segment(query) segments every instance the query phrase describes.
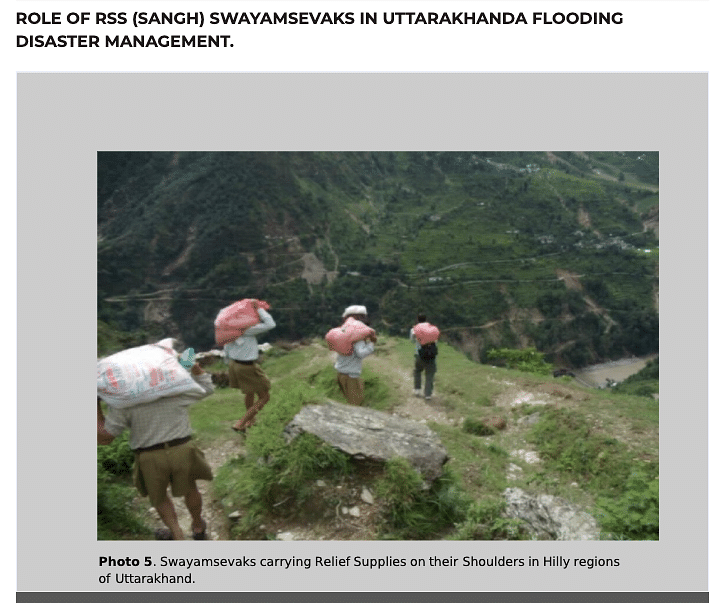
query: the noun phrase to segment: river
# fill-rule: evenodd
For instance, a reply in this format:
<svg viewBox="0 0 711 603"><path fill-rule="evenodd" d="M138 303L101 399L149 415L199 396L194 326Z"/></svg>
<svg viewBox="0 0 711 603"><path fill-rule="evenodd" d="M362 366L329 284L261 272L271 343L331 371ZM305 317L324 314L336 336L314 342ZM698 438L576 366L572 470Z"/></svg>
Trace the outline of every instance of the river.
<svg viewBox="0 0 711 603"><path fill-rule="evenodd" d="M597 365L593 365L574 370L577 381L584 385L597 388L606 386L608 378L618 383L626 379L644 368L647 362L657 357L658 353L640 358L635 357Z"/></svg>

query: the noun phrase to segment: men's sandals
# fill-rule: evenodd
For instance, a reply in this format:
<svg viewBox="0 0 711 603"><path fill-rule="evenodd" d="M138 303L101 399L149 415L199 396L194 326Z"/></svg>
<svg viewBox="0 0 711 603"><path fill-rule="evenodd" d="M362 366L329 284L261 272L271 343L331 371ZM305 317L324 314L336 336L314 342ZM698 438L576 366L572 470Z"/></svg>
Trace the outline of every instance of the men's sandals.
<svg viewBox="0 0 711 603"><path fill-rule="evenodd" d="M154 535L156 540L173 540L173 536L169 529L163 528L159 528L154 531ZM207 524L203 519L203 530L200 532L193 532L192 536L193 540L207 540Z"/></svg>
<svg viewBox="0 0 711 603"><path fill-rule="evenodd" d="M207 540L207 525L206 521L203 520L203 530L200 532L193 532L193 540Z"/></svg>

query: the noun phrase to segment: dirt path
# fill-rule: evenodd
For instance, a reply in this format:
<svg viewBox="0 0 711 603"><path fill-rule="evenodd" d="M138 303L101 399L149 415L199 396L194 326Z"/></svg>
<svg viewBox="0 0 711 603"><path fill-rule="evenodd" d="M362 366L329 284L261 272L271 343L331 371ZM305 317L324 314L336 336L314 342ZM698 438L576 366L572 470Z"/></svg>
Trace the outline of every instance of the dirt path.
<svg viewBox="0 0 711 603"><path fill-rule="evenodd" d="M286 520L270 520L263 531L279 540L371 540L377 532L379 501L362 502L363 483L355 476L338 483L318 482L319 496L339 501L339 507L329 514L306 522L297 523ZM508 482L516 482L528 466L540 463L536 452L527 441L528 425L525 418L512 421L511 410L523 404L532 406L554 404L556 408L568 406L575 407L589 398L585 390L556 383L535 383L524 378L509 381L492 378L501 389L492 401L501 416L506 418L507 426L497 437L497 442L511 454L507 474ZM424 423L432 422L452 426L461 425L462 417L447 407L447 394L438 395L436 378L433 400L426 400L413 394L413 370L397 357L394 342L387 342L366 360L370 369L393 387L396 403L392 410L394 415ZM203 516L208 523L209 540L230 540L230 521L213 492L212 482L199 482L199 489L203 496ZM226 462L244 452L244 436L231 434L207 445L200 445L214 473ZM634 435L625 422L617 420L608 424L616 425L615 433L609 434L629 444L634 444ZM191 535L191 519L183 500L174 501L181 526L187 536ZM152 508L145 522L153 529L164 526ZM320 346L314 350L312 362L322 362L328 353Z"/></svg>
<svg viewBox="0 0 711 603"><path fill-rule="evenodd" d="M435 380L435 391L432 399L428 401L414 395L412 387L413 376L411 371L402 367L392 358L388 345L380 354L376 353L367 359L370 368L383 378L395 386L397 404L393 410L395 415L423 423L432 422L453 425L458 421L450 417L437 394ZM208 525L209 540L230 540L230 520L225 515L220 502L213 493L212 482L198 481L198 487L203 497L203 516ZM237 435L212 442L209 446L199 445L214 473L228 460L244 451L244 436ZM290 526L282 531L290 539L301 540L324 539L325 526ZM191 517L182 499L173 499L181 527L188 537L191 532ZM147 525L152 529L165 527L155 511L151 507L146 518ZM341 519L333 526L343 538L347 522L354 523L354 518ZM357 539L359 531L350 525L349 539ZM360 519L362 523L369 523L365 516ZM366 538L371 533L366 530L362 532ZM318 360L320 355L314 353L314 361Z"/></svg>
<svg viewBox="0 0 711 603"><path fill-rule="evenodd" d="M456 421L448 416L435 389L432 399L428 401L413 394L413 372L400 366L392 360L388 353L383 354L374 354L366 360L374 371L385 378L396 387L397 397L401 402L393 409L393 414L423 423L431 421L443 424L453 425Z"/></svg>

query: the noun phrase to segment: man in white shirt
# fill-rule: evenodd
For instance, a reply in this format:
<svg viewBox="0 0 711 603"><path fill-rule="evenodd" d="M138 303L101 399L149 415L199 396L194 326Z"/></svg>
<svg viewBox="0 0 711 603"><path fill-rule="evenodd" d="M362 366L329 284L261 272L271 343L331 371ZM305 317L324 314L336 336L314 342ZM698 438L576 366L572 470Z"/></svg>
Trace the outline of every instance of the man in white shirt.
<svg viewBox="0 0 711 603"><path fill-rule="evenodd" d="M254 424L256 415L270 399L270 382L266 374L256 362L258 358L259 352L256 336L264 333L272 329L277 325L269 313L258 305L257 300L253 300L253 306L260 319L259 323L245 330L242 336L224 346L225 357L229 359L228 373L230 387L240 389L245 395L246 414L231 427L236 431L243 432ZM255 394L257 398L255 403Z"/></svg>
<svg viewBox="0 0 711 603"><path fill-rule="evenodd" d="M334 367L337 372L337 379L339 387L349 403L359 406L363 404L364 394L364 383L361 377L363 358L373 353L375 349L374 345L377 341L377 337L374 333L368 337L353 344L353 353L349 355L338 354ZM344 321L350 317L362 322L367 319L367 310L365 306L354 305L347 308L343 314Z"/></svg>

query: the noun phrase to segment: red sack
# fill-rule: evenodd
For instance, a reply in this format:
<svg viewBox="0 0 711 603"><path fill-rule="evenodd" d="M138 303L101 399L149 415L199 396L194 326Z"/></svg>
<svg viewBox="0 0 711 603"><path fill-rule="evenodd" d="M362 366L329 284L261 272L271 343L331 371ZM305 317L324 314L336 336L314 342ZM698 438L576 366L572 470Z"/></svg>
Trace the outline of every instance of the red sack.
<svg viewBox="0 0 711 603"><path fill-rule="evenodd" d="M242 299L221 310L218 314L214 322L215 330L215 338L217 345L221 346L227 343L234 341L243 335L244 331L260 322L260 318L253 306L253 301L257 301L257 306L267 311L270 307L267 302L253 299Z"/></svg>
<svg viewBox="0 0 711 603"><path fill-rule="evenodd" d="M370 336L375 334L375 330L369 327L356 319L349 317L342 326L331 329L326 335L325 338L331 351L335 351L342 355L351 355L353 352L353 344Z"/></svg>
<svg viewBox="0 0 711 603"><path fill-rule="evenodd" d="M440 333L439 329L435 325L425 322L423 323L419 323L413 327L413 331L416 338L420 345L435 342L438 340Z"/></svg>

